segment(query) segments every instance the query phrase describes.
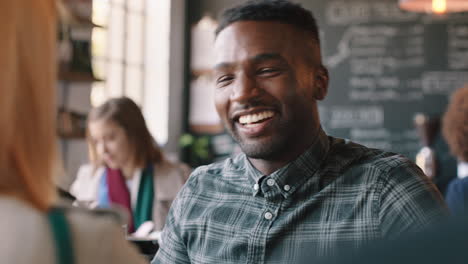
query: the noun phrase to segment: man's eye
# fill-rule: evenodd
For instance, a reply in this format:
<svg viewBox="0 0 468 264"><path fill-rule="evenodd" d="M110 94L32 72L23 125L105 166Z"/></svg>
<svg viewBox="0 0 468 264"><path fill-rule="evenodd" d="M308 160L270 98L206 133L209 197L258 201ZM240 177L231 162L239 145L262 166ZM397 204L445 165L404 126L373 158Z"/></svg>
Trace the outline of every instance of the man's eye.
<svg viewBox="0 0 468 264"><path fill-rule="evenodd" d="M232 75L224 75L217 78L216 83L221 86L222 86L226 85L234 79Z"/></svg>
<svg viewBox="0 0 468 264"><path fill-rule="evenodd" d="M268 67L264 68L261 68L257 70L257 74L259 75L268 76L275 76L280 73L279 69L275 68Z"/></svg>

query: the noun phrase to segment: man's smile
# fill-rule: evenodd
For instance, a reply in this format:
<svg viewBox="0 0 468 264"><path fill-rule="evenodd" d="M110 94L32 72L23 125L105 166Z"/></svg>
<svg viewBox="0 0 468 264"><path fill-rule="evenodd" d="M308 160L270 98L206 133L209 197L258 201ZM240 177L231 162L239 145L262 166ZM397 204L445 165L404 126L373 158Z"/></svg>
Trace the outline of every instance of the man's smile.
<svg viewBox="0 0 468 264"><path fill-rule="evenodd" d="M249 114L240 116L239 119L239 123L242 125L247 126L251 126L256 124L254 123L259 123L274 116L274 112L272 111L266 110L268 111L263 111L259 113Z"/></svg>
<svg viewBox="0 0 468 264"><path fill-rule="evenodd" d="M270 126L277 114L275 111L267 109L256 109L247 112L239 113L235 119L235 126L237 127L238 133L243 135L247 137L256 137L265 134L267 130Z"/></svg>

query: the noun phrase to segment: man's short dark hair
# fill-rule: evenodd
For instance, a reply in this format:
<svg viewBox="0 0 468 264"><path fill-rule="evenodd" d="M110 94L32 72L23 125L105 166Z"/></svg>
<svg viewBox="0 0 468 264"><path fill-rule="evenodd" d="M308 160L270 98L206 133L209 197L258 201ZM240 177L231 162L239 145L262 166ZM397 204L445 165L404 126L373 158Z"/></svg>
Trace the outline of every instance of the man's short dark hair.
<svg viewBox="0 0 468 264"><path fill-rule="evenodd" d="M304 8L299 4L294 3L284 0L252 0L226 10L223 12L219 19L220 22L218 27L215 32L216 36L225 28L231 24L238 21L276 21L282 23L293 25L299 29L310 32L313 39L319 43L319 38L318 27L315 19L312 13Z"/></svg>

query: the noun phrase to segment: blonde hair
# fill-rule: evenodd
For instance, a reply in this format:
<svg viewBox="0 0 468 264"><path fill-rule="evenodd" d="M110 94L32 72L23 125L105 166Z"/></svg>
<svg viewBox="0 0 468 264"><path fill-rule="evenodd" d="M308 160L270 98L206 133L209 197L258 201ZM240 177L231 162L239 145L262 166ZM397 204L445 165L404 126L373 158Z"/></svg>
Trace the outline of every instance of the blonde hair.
<svg viewBox="0 0 468 264"><path fill-rule="evenodd" d="M0 194L14 196L24 200L41 210L46 210L51 204L55 197L55 190L53 180L53 173L57 167L55 127L55 87L56 75L55 62L56 8L54 0L9 0L0 2L0 34L2 38L0 45L0 174Z"/></svg>
<svg viewBox="0 0 468 264"><path fill-rule="evenodd" d="M111 98L98 107L92 109L88 116L88 127L91 122L104 120L105 121L114 121L118 126L122 127L132 148L133 159L132 162L133 168L142 167L146 166L148 162L158 163L164 160L163 154L147 127L145 120L141 111L137 104L134 101L127 97ZM98 156L95 145L90 136L89 130L88 128L87 134L90 160L94 165L96 167L104 165L102 159Z"/></svg>

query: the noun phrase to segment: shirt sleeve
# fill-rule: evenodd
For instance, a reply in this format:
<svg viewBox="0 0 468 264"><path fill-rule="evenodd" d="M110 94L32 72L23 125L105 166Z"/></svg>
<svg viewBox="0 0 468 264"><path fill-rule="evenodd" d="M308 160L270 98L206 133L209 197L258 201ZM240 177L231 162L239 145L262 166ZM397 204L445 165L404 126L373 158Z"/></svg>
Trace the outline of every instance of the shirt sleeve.
<svg viewBox="0 0 468 264"><path fill-rule="evenodd" d="M103 168L94 169L91 164L86 164L79 167L76 178L72 184L69 190L71 194L75 196L78 201L87 201L87 202L96 200L96 196L100 180L104 172Z"/></svg>
<svg viewBox="0 0 468 264"><path fill-rule="evenodd" d="M71 184L69 192L73 195L78 198L82 195L80 191L84 188L85 188L85 183L89 177L89 174L91 174L91 167L87 165L83 165L79 167L76 177L73 183Z"/></svg>
<svg viewBox="0 0 468 264"><path fill-rule="evenodd" d="M380 208L379 214L382 234L383 238L391 239L407 232L417 231L443 220L448 214L448 210L439 191L424 173L414 164L408 162L390 170L382 182L380 200Z"/></svg>
<svg viewBox="0 0 468 264"><path fill-rule="evenodd" d="M180 223L179 223L182 211L181 210L184 203L182 198L184 191L187 189L184 187L180 192L172 204L171 208L169 211L163 231L159 243L159 248L157 254L150 264L163 264L176 263L180 264L187 263L191 263L188 254L187 248L182 238L181 234Z"/></svg>

